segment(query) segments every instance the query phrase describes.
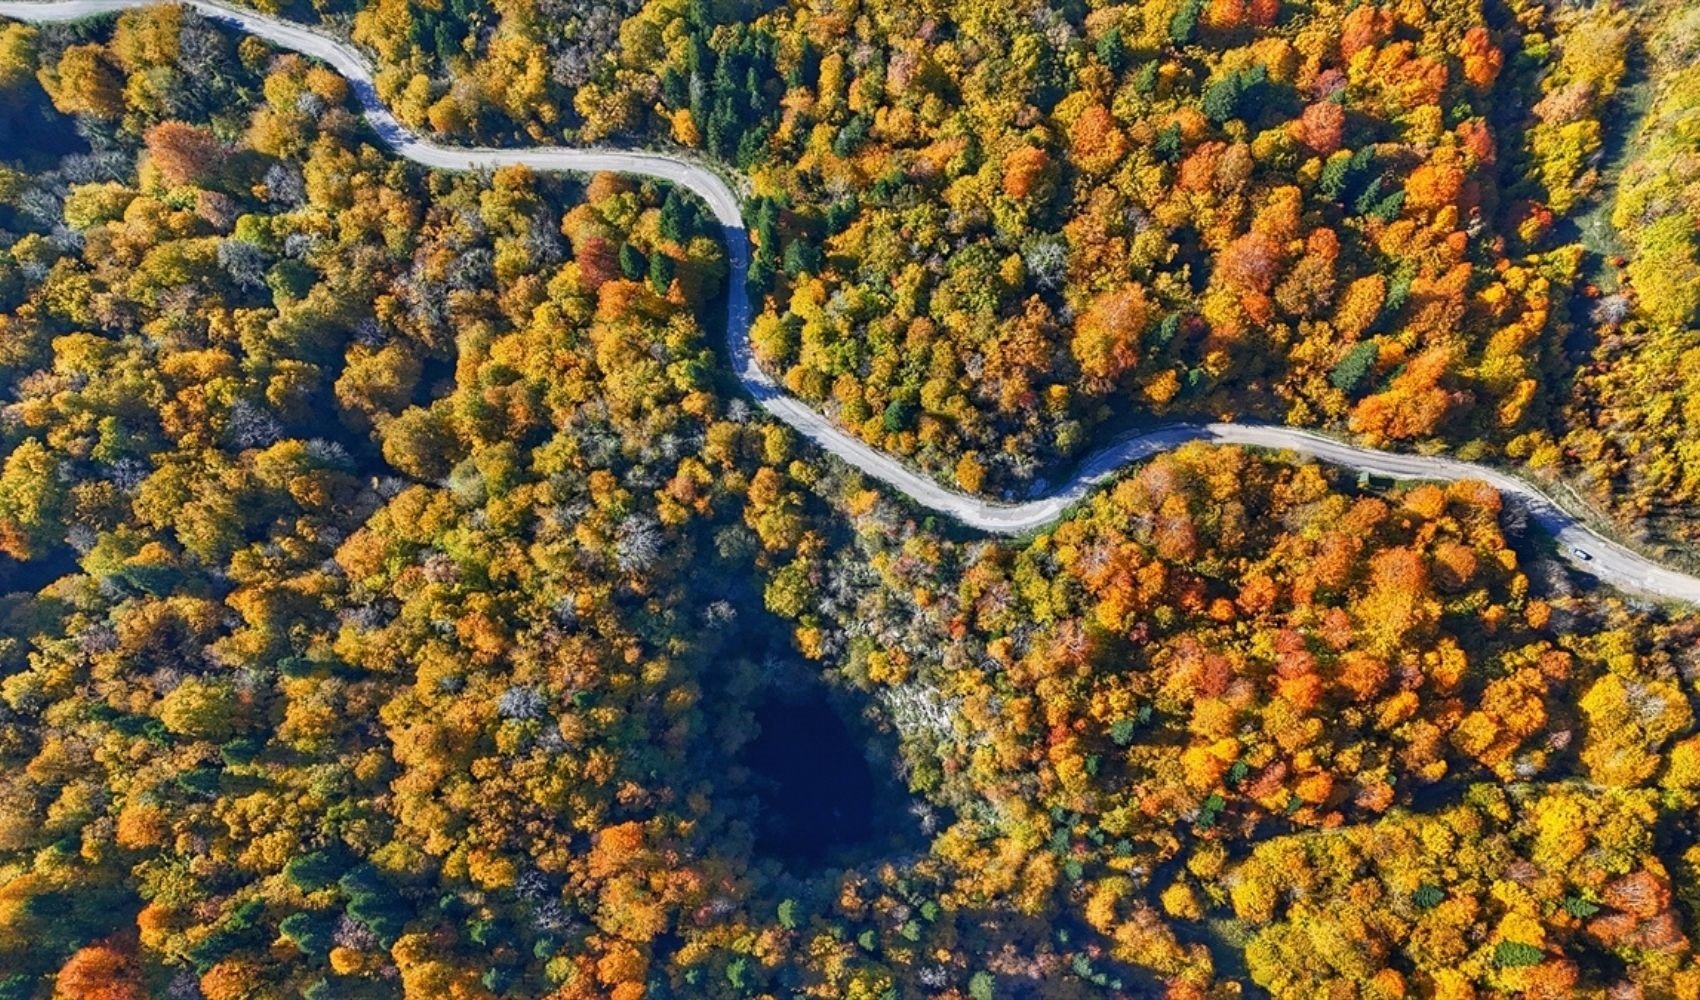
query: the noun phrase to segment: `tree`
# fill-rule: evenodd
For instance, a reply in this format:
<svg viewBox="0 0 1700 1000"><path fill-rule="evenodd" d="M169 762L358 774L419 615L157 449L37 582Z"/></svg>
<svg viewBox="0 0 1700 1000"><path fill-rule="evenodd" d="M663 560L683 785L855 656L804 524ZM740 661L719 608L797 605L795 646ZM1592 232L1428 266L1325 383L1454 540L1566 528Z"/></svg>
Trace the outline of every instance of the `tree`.
<svg viewBox="0 0 1700 1000"><path fill-rule="evenodd" d="M1503 54L1493 41L1487 28L1482 25L1475 25L1465 32L1461 45L1461 57L1465 79L1475 88L1485 90L1492 87L1499 74L1503 60Z"/></svg>
<svg viewBox="0 0 1700 1000"><path fill-rule="evenodd" d="M37 438L28 438L12 450L0 468L0 550L16 559L26 560L34 557L57 539L65 488L59 479L60 461Z"/></svg>
<svg viewBox="0 0 1700 1000"><path fill-rule="evenodd" d="M347 866L330 851L314 851L291 859L285 866L285 874L292 884L304 892L313 893L334 884Z"/></svg>
<svg viewBox="0 0 1700 1000"><path fill-rule="evenodd" d="M1096 297L1076 323L1071 351L1086 376L1099 380L1114 380L1138 364L1140 340L1151 319L1151 310L1141 286L1130 283Z"/></svg>
<svg viewBox="0 0 1700 1000"><path fill-rule="evenodd" d="M316 961L322 961L327 958L334 943L334 923L328 915L307 911L299 911L284 918L279 924L279 932L291 941L303 954Z"/></svg>
<svg viewBox="0 0 1700 1000"><path fill-rule="evenodd" d="M794 239L786 243L782 258L783 270L786 276L794 280L805 275L818 273L825 264L818 246L804 239Z"/></svg>
<svg viewBox="0 0 1700 1000"><path fill-rule="evenodd" d="M408 915L403 903L370 864L362 864L346 872L337 881L348 898L347 913L371 931L385 948L393 946L405 929Z"/></svg>
<svg viewBox="0 0 1700 1000"><path fill-rule="evenodd" d="M1405 203L1418 210L1429 210L1456 204L1463 190L1465 176L1462 163L1456 153L1444 154L1437 152L1435 156L1412 171L1404 186ZM1388 216L1382 216L1386 222L1391 220Z"/></svg>
<svg viewBox="0 0 1700 1000"><path fill-rule="evenodd" d="M1245 108L1256 107L1267 76L1267 69L1260 64L1250 69L1233 72L1217 79L1205 87L1200 100L1200 109L1208 120L1219 125L1241 116Z"/></svg>
<svg viewBox="0 0 1700 1000"><path fill-rule="evenodd" d="M1010 153L1004 160L1001 186L1004 194L1011 199L1024 201L1037 196L1042 199L1051 171L1051 161L1048 153L1040 147L1023 145Z"/></svg>
<svg viewBox="0 0 1700 1000"><path fill-rule="evenodd" d="M1204 10L1206 0L1184 0L1173 16L1169 26L1170 39L1177 45L1184 45L1193 41L1199 20Z"/></svg>
<svg viewBox="0 0 1700 1000"><path fill-rule="evenodd" d="M1374 438L1400 440L1418 438L1435 433L1449 414L1466 401L1467 397L1461 392L1447 388L1444 383L1451 364L1451 352L1444 348L1436 348L1411 361L1386 389L1363 399L1352 412L1351 424L1354 429Z"/></svg>
<svg viewBox="0 0 1700 1000"><path fill-rule="evenodd" d="M1113 73L1120 73L1126 68L1129 54L1119 26L1113 26L1101 34L1095 46L1094 50L1100 62Z"/></svg>
<svg viewBox="0 0 1700 1000"><path fill-rule="evenodd" d="M1381 315L1387 292L1387 279L1377 274L1362 277L1353 281L1342 295L1334 316L1334 326L1344 337L1355 338L1364 333Z"/></svg>
<svg viewBox="0 0 1700 1000"><path fill-rule="evenodd" d="M1634 286L1641 309L1656 323L1673 326L1684 325L1700 313L1700 254L1696 250L1691 221L1682 215L1667 215L1642 230L1637 241L1637 256L1627 266L1628 275Z"/></svg>
<svg viewBox="0 0 1700 1000"><path fill-rule="evenodd" d="M1329 100L1312 103L1305 108L1300 120L1302 140L1314 153L1326 157L1340 149L1343 140L1345 121L1345 109L1339 102Z"/></svg>
<svg viewBox="0 0 1700 1000"><path fill-rule="evenodd" d="M648 279L651 287L657 294L665 295L672 283L676 269L676 264L673 258L664 253L658 251L650 257L648 271Z"/></svg>
<svg viewBox="0 0 1700 1000"><path fill-rule="evenodd" d="M423 480L437 480L446 476L455 463L460 452L457 439L444 415L434 408L413 407L381 425L380 434L383 455L386 462L402 474Z"/></svg>
<svg viewBox="0 0 1700 1000"><path fill-rule="evenodd" d="M1100 105L1094 104L1087 107L1078 115L1070 129L1070 159L1075 166L1088 173L1097 174L1106 173L1119 165L1127 151L1126 137L1109 110Z"/></svg>
<svg viewBox="0 0 1700 1000"><path fill-rule="evenodd" d="M33 78L36 63L39 57L35 45L35 31L29 26L19 23L0 30L0 92L15 91L27 86L27 82Z"/></svg>
<svg viewBox="0 0 1700 1000"><path fill-rule="evenodd" d="M581 279L587 288L592 292L621 274L620 252L615 249L614 244L605 238L592 236L582 241L575 240L575 255Z"/></svg>
<svg viewBox="0 0 1700 1000"><path fill-rule="evenodd" d="M678 189L670 189L662 202L659 217L659 233L666 239L675 243L683 244L696 234L699 223L697 209L689 197L680 193Z"/></svg>
<svg viewBox="0 0 1700 1000"><path fill-rule="evenodd" d="M645 254L633 244L627 243L621 246L618 255L618 264L621 275L628 280L635 281L643 279L649 270L649 263Z"/></svg>
<svg viewBox="0 0 1700 1000"><path fill-rule="evenodd" d="M225 152L223 145L207 129L178 121L164 121L148 129L145 140L151 162L171 186L202 184L217 176L222 168Z"/></svg>
<svg viewBox="0 0 1700 1000"><path fill-rule="evenodd" d="M103 119L117 118L125 111L121 80L106 59L102 46L91 44L67 47L53 71L42 70L41 81L57 109L66 114L84 114Z"/></svg>
<svg viewBox="0 0 1700 1000"><path fill-rule="evenodd" d="M1354 396L1374 369L1379 353L1378 345L1373 341L1363 341L1351 347L1329 373L1329 381L1337 389L1349 396Z"/></svg>
<svg viewBox="0 0 1700 1000"><path fill-rule="evenodd" d="M221 742L232 736L239 719L239 706L236 694L227 684L195 678L186 678L161 701L159 712L161 720L171 732L193 738Z"/></svg>
<svg viewBox="0 0 1700 1000"><path fill-rule="evenodd" d="M70 1000L139 1000L146 995L141 980L141 971L134 954L134 943L115 939L107 939L83 947L70 956L59 970L54 982L54 997Z"/></svg>
<svg viewBox="0 0 1700 1000"><path fill-rule="evenodd" d="M1242 291L1265 293L1273 286L1281 261L1281 250L1276 241L1264 232L1253 231L1236 239L1223 250L1217 259L1217 273L1229 286Z"/></svg>
<svg viewBox="0 0 1700 1000"><path fill-rule="evenodd" d="M1431 621L1436 611L1430 591L1429 571L1421 555L1407 548L1394 548L1377 554L1371 561L1371 588L1358 605L1363 626L1371 632L1373 649L1383 655L1397 649L1410 633Z"/></svg>
<svg viewBox="0 0 1700 1000"><path fill-rule="evenodd" d="M1537 946L1522 942L1506 940L1499 942L1494 951L1494 961L1502 967L1513 968L1538 965L1547 958L1545 952Z"/></svg>

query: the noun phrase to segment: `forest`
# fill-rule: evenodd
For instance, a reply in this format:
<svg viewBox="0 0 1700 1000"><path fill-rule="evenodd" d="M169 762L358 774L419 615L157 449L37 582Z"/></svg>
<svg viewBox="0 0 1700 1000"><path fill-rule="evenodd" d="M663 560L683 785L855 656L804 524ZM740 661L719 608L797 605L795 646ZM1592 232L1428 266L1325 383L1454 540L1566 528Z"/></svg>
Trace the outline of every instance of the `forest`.
<svg viewBox="0 0 1700 1000"><path fill-rule="evenodd" d="M751 175L762 362L788 387L864 438L969 491L1020 497L1121 425L1175 417L1238 416L1334 429L1373 443L1443 449L1525 470L1652 551L1693 565L1700 477L1691 361L1700 309L1693 135L1696 14L1684 3L1402 2L1215 0L852 3L841 0L652 0L622 4L393 0L360 6L324 0L290 12L336 26L378 57L380 92L405 121L461 141L622 140L696 151Z"/></svg>
<svg viewBox="0 0 1700 1000"><path fill-rule="evenodd" d="M1700 615L1616 594L1571 573L1524 512L1481 483L1384 485L1253 449L1190 445L1129 470L1044 531L992 540L926 515L761 415L726 369L721 323L727 248L690 194L628 177L433 173L386 152L334 72L172 5L61 26L0 22L0 973L0 998L897 998L1700 997ZM465 142L630 141L692 150L749 174L757 348L769 372L866 439L971 492L1020 496L1125 422L1232 414L1338 430L1377 444L1504 462L1564 486L1643 545L1681 557L1699 539L1700 13L1673 5L1187 0L1146 4L675 0L384 0L277 10L344 31L376 57L381 95L411 124Z"/></svg>

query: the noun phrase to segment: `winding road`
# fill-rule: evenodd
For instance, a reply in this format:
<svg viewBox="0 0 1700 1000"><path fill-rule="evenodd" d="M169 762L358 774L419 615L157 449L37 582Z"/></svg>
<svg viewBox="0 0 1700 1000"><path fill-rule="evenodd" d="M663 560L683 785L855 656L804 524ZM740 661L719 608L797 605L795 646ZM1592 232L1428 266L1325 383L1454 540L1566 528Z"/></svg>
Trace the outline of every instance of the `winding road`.
<svg viewBox="0 0 1700 1000"><path fill-rule="evenodd" d="M952 490L858 440L805 403L787 395L755 362L748 336L751 313L746 287L749 250L738 197L717 172L691 160L657 153L606 148L482 148L445 146L423 138L402 125L377 98L370 62L349 44L304 25L209 0L180 0L210 18L324 62L348 79L370 125L400 156L440 170L473 171L518 165L541 171L630 173L660 179L688 188L704 200L721 226L730 261L726 324L731 364L747 391L767 411L836 456L928 508L990 533L1015 534L1043 527L1126 465L1194 440L1281 450L1374 474L1399 479L1482 481L1521 501L1536 524L1556 538L1564 558L1579 569L1623 590L1700 605L1700 579L1665 567L1592 531L1530 483L1504 472L1449 458L1401 454L1360 447L1296 428L1236 423L1176 424L1120 438L1086 457L1069 481L1046 497L1016 504L985 500ZM38 23L72 21L148 5L155 0L0 0L0 16Z"/></svg>

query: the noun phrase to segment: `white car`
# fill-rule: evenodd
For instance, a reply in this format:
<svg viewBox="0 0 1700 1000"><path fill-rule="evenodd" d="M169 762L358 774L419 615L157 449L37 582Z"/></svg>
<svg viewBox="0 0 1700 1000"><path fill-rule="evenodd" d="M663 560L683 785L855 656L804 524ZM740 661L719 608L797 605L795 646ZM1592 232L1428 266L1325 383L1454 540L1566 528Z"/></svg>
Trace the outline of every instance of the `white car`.
<svg viewBox="0 0 1700 1000"><path fill-rule="evenodd" d="M1585 562L1592 561L1593 557L1589 552L1579 547L1573 546L1569 549L1570 554L1577 559Z"/></svg>

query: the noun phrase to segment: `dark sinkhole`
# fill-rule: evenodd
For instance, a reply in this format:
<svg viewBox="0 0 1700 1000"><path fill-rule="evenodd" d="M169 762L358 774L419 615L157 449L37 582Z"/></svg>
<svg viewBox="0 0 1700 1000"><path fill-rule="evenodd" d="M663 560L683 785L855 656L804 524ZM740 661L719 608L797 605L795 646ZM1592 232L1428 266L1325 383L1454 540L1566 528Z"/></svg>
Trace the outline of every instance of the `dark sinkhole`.
<svg viewBox="0 0 1700 1000"><path fill-rule="evenodd" d="M820 862L845 850L865 845L875 837L876 781L863 747L825 697L798 697L771 697L755 710L759 733L743 750L740 761L753 772L759 809L755 842L758 853L793 862Z"/></svg>

